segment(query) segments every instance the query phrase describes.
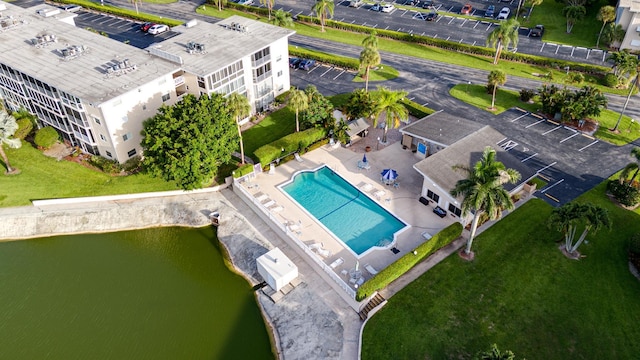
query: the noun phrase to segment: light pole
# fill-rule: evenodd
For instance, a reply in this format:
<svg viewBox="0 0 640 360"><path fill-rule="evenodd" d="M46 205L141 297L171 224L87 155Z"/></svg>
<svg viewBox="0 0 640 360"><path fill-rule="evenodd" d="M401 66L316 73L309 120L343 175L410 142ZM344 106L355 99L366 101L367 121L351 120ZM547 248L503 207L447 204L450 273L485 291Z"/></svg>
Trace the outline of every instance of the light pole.
<svg viewBox="0 0 640 360"><path fill-rule="evenodd" d="M377 137L376 151L377 150L379 150L380 138L381 137Z"/></svg>
<svg viewBox="0 0 640 360"><path fill-rule="evenodd" d="M471 81L468 81L466 91L467 94L469 94L469 88L471 84Z"/></svg>
<svg viewBox="0 0 640 360"><path fill-rule="evenodd" d="M634 119L631 119L630 124L627 130L627 132L631 132L632 127L635 121Z"/></svg>

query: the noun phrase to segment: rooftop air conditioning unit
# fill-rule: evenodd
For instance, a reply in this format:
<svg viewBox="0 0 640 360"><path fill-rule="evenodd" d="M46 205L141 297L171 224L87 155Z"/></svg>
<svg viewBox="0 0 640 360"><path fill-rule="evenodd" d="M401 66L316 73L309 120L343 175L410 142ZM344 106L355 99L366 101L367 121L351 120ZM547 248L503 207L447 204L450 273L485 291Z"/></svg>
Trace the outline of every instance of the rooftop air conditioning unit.
<svg viewBox="0 0 640 360"><path fill-rule="evenodd" d="M197 21L196 19L193 19L189 21L184 24L186 26L184 27L190 28L196 26L198 22Z"/></svg>

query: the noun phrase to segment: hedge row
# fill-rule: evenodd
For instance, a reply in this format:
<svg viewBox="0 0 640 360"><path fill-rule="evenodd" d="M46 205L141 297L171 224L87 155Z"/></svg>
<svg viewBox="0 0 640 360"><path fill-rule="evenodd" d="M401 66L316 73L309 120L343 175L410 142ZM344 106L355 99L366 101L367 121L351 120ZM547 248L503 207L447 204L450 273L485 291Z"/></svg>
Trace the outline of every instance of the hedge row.
<svg viewBox="0 0 640 360"><path fill-rule="evenodd" d="M100 2L94 2L87 0L59 0L55 2L67 4L74 4L82 6L83 8L95 10L102 13L106 13L131 19L136 20L161 24L164 24L173 27L184 23L181 21L162 17L141 12L137 14L135 10L120 8L109 5L101 5Z"/></svg>
<svg viewBox="0 0 640 360"><path fill-rule="evenodd" d="M490 57L494 56L495 50L490 48L465 44L426 36L382 29L375 29L379 37L387 38L401 41L431 46L453 51L469 54ZM547 67L562 68L569 66L571 70L593 74L603 74L611 70L606 67L543 57L525 54L508 52L502 52L501 59ZM367 34L374 30L370 27L346 23L330 20L325 20L325 26L342 30ZM298 15L297 20L303 22L318 25L320 21L315 17L302 15Z"/></svg>
<svg viewBox="0 0 640 360"><path fill-rule="evenodd" d="M253 172L253 164L245 164L237 169L233 172L233 176L234 178L238 178Z"/></svg>
<svg viewBox="0 0 640 360"><path fill-rule="evenodd" d="M436 234L430 239L416 248L417 256L412 251L406 254L367 281L357 290L356 299L359 301L371 296L374 292L382 289L395 280L404 274L416 265L427 258L435 252L459 237L462 232L462 225L456 222Z"/></svg>
<svg viewBox="0 0 640 360"><path fill-rule="evenodd" d="M285 155L304 150L316 142L326 137L326 133L325 129L317 128L313 128L290 134L275 141L261 147L254 151L254 157L264 166Z"/></svg>
<svg viewBox="0 0 640 360"><path fill-rule="evenodd" d="M257 15L268 16L269 14L267 7L259 7L246 5L242 5L228 1L226 7L230 9L235 9L243 12L256 14ZM217 7L214 1L210 0L207 0L207 3ZM272 8L272 16L275 11Z"/></svg>
<svg viewBox="0 0 640 360"><path fill-rule="evenodd" d="M410 115L414 116L418 119L421 119L429 115L434 114L435 110L428 108L405 98L400 101L407 109Z"/></svg>
<svg viewBox="0 0 640 360"><path fill-rule="evenodd" d="M320 62L332 65L345 69L358 70L360 64L358 59L347 57L335 55L303 48L293 47L295 46L289 46L289 52L290 56L298 57L316 60Z"/></svg>

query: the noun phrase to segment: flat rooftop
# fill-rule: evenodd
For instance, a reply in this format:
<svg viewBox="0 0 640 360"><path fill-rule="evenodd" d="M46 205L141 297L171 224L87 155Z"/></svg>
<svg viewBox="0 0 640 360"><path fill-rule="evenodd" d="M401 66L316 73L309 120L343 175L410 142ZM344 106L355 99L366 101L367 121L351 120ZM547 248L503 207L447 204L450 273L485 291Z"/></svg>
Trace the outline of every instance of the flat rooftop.
<svg viewBox="0 0 640 360"><path fill-rule="evenodd" d="M400 129L400 133L410 135L427 141L438 143L444 146L449 146L469 135L481 129L484 125L449 114L443 111L439 111Z"/></svg>
<svg viewBox="0 0 640 360"><path fill-rule="evenodd" d="M182 68L191 73L204 76L220 69L242 58L250 55L268 46L276 41L293 35L295 31L252 20L241 16L233 16L213 24L199 21L193 27L179 26L171 29L180 34L157 44L152 45L147 49L157 49L181 58L183 63ZM205 53L189 53L187 46L191 41L205 46ZM234 30L232 24L237 24Z"/></svg>
<svg viewBox="0 0 640 360"><path fill-rule="evenodd" d="M25 9L0 1L0 6L4 5L7 9L2 11L1 21L10 26L0 32L0 62L64 91L96 105L102 102L126 93L141 85L146 84L164 75L180 69L179 65L151 55L147 52L95 33L82 29L61 21L59 17L69 17L65 12L47 17L38 14L36 10L46 10L54 12L58 9L44 4ZM108 75L107 69L125 61L137 68L117 76L115 73ZM61 50L75 46L86 48L79 56L65 59ZM51 37L55 35L55 41L45 41L37 47L32 43L32 39Z"/></svg>

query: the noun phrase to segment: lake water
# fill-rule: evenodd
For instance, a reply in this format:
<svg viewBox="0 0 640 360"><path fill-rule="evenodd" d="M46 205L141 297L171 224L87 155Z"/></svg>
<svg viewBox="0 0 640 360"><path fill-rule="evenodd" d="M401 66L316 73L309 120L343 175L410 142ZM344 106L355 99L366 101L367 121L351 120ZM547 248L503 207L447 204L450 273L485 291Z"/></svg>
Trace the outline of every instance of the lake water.
<svg viewBox="0 0 640 360"><path fill-rule="evenodd" d="M208 227L199 229L179 228L163 228L102 234L64 236L0 243L0 357L7 359L274 359L266 328L248 281L226 269L212 230Z"/></svg>

